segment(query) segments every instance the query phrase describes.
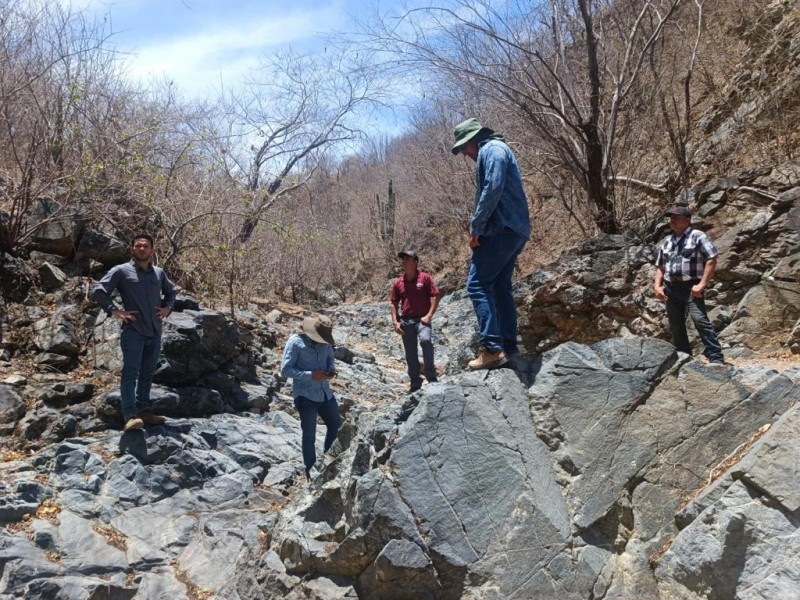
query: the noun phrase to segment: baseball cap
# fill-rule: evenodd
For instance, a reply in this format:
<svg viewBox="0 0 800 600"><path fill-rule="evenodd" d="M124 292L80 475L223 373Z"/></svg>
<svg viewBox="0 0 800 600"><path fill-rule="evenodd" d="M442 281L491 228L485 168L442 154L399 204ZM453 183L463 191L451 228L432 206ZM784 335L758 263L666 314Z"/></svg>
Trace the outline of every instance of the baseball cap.
<svg viewBox="0 0 800 600"><path fill-rule="evenodd" d="M692 214L691 210L686 206L677 205L673 205L665 214L665 216L670 216L674 215L686 217L691 218Z"/></svg>
<svg viewBox="0 0 800 600"><path fill-rule="evenodd" d="M418 262L419 260L418 254L414 251L410 250L405 250L398 253L398 258L403 258L407 257L413 259L413 260Z"/></svg>

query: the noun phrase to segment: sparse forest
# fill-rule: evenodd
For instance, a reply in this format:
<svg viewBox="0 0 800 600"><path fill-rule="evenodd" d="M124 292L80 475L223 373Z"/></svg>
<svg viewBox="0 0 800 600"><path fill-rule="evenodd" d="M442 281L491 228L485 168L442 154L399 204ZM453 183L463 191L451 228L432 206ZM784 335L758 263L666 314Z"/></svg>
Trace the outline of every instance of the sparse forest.
<svg viewBox="0 0 800 600"><path fill-rule="evenodd" d="M399 248L413 245L422 253L425 268L444 274L462 270L467 251L463 233L473 198L472 164L450 154L452 125L471 115L505 135L521 159L534 218L534 237L520 263L527 270L555 258L567 246L600 232L643 234L653 217L688 184L733 166L730 153L717 154L699 142L702 114L725 99L720 96L748 45L736 35L766 3L725 0L572 0L522 1L449 0L436 7L391 13L367 12L351 32L333 38L323 57L287 51L265 58L235 92L202 104L185 99L168 81L137 88L125 78L125 59L110 45L114 32L81 13L44 0L22 3L0 2L0 251L23 255L40 229L76 213L100 235L122 239L143 228L156 235L161 263L181 286L231 308L262 296L297 301L338 302L384 291ZM791 158L796 152L797 106L775 106L781 131L756 127L746 140L749 164ZM408 90L426 90L414 100L405 134L390 139L376 125L375 113L409 96Z"/></svg>

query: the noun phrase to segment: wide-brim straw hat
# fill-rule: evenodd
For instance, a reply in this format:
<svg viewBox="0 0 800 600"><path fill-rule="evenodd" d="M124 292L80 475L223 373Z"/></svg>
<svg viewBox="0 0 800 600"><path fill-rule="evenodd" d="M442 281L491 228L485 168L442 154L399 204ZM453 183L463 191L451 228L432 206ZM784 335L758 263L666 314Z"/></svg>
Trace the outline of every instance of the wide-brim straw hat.
<svg viewBox="0 0 800 600"><path fill-rule="evenodd" d="M332 333L333 325L330 318L323 315L317 316L308 316L304 318L301 329L309 338L316 342L333 345L335 344Z"/></svg>

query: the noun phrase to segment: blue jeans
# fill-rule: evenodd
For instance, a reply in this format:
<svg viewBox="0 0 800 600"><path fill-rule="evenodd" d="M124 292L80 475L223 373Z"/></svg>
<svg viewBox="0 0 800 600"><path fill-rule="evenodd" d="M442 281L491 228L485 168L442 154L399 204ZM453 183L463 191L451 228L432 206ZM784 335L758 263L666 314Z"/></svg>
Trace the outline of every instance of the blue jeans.
<svg viewBox="0 0 800 600"><path fill-rule="evenodd" d="M341 419L335 397L331 396L326 402L316 402L304 397L295 398L294 403L299 412L302 434L302 450L305 469L307 475L316 461L316 454L315 447L316 437L317 415L321 417L327 429L323 448L326 453L335 440L341 425Z"/></svg>
<svg viewBox="0 0 800 600"><path fill-rule="evenodd" d="M516 308L512 290L512 276L517 257L524 247L527 241L524 237L513 231L505 231L495 235L480 238L480 245L473 249L470 268L467 280L467 292L472 302L477 317L480 334L480 345L492 352L504 351L508 354L518 353Z"/></svg>
<svg viewBox="0 0 800 600"><path fill-rule="evenodd" d="M134 417L139 411L148 410L151 405L150 394L153 378L158 364L161 342L160 336L148 337L142 335L132 328L123 328L120 339L123 358L123 362L120 391L123 417L125 421Z"/></svg>
<svg viewBox="0 0 800 600"><path fill-rule="evenodd" d="M693 321L696 329L704 345L704 355L711 361L723 361L722 349L713 326L708 317L707 311L703 297L697 298L691 298L691 288L693 284L688 282L677 282L673 283L665 282L665 292L668 297L666 307L673 343L677 350L692 355L686 327L686 316L687 310Z"/></svg>
<svg viewBox="0 0 800 600"><path fill-rule="evenodd" d="M423 364L425 376L428 381L435 381L437 377L434 364L434 352L432 340L432 328L430 324L426 325L417 318L412 319L401 319L401 325L403 333L402 337L405 352L405 356L412 387L421 385L421 380L417 345L418 339L423 355Z"/></svg>

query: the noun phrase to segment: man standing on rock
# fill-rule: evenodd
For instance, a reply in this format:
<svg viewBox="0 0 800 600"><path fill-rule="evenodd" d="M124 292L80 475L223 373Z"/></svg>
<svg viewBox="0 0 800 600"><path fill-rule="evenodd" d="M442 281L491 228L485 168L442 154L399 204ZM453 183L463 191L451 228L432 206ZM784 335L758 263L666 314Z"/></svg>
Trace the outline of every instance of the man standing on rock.
<svg viewBox="0 0 800 600"><path fill-rule="evenodd" d="M424 374L429 383L437 380L434 359L431 321L440 301L439 290L429 273L419 271L418 266L419 257L415 251L403 251L398 254L403 273L393 284L390 295L392 323L395 330L402 337L410 384L409 392L420 390L422 383L417 346L417 340L422 349Z"/></svg>
<svg viewBox="0 0 800 600"><path fill-rule="evenodd" d="M655 263L657 269L654 281L654 290L657 298L665 302L673 343L677 350L692 355L686 327L686 316L687 310L704 345L704 354L710 363L724 364L722 349L713 326L708 317L704 299L704 292L713 275L717 262L718 251L705 233L691 227L691 212L688 207L675 205L666 214L670 219L669 226L673 233L662 242Z"/></svg>
<svg viewBox="0 0 800 600"><path fill-rule="evenodd" d="M125 431L143 428L144 424L159 425L166 421L165 417L150 412L150 392L160 353L161 344L162 322L172 312L176 297L176 289L163 270L151 263L154 250L153 238L146 234L139 234L132 239L130 250L132 258L129 262L113 267L93 288L93 296L107 314L122 321L120 340L123 357L120 392ZM115 290L119 292L123 306L122 310L114 304L111 297Z"/></svg>
<svg viewBox="0 0 800 600"><path fill-rule="evenodd" d="M336 376L333 348L332 323L327 316L310 317L305 318L298 333L291 336L287 342L283 352L281 367L282 376L293 379L292 392L295 406L299 412L302 434L302 449L306 478L311 479L311 470L316 461L316 453L315 449L317 416L321 417L327 429L323 449L327 453L337 436L341 423L337 402L328 382Z"/></svg>
<svg viewBox="0 0 800 600"><path fill-rule="evenodd" d="M501 136L472 118L459 124L454 130L455 143L452 149L453 154L463 153L477 163L475 205L469 228L469 245L472 250L471 264L467 280L467 291L476 312L480 333L480 347L478 357L467 364L471 370L496 368L508 363L508 357L518 353L516 308L512 290L512 277L517 258L530 236L530 216L521 174L514 154Z"/></svg>

